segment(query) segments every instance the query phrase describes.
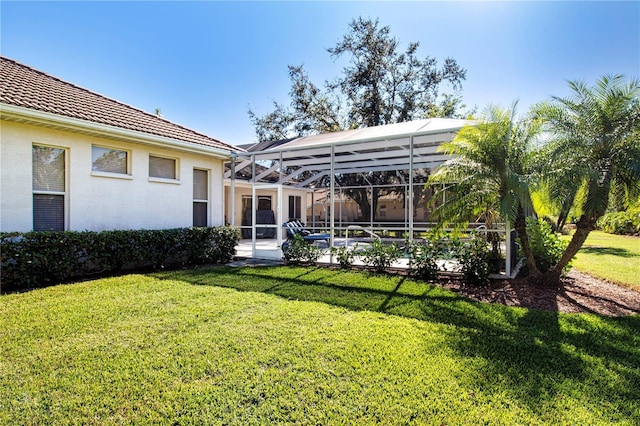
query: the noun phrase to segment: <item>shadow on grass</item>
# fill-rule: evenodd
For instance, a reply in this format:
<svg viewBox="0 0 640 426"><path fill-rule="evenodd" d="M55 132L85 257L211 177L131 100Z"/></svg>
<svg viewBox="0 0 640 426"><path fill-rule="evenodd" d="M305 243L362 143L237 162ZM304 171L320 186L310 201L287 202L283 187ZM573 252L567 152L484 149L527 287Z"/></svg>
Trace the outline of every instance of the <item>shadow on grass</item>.
<svg viewBox="0 0 640 426"><path fill-rule="evenodd" d="M609 255L621 257L626 258L633 258L638 256L628 250L621 248L608 247L596 246L583 246L580 250L581 253L593 254L598 255Z"/></svg>
<svg viewBox="0 0 640 426"><path fill-rule="evenodd" d="M468 380L467 386L489 393L508 392L542 416L551 397L561 399L564 392L579 392L579 398L597 406L612 406L622 419L640 420L640 363L640 316L609 318L592 315L562 315L555 312L531 310L470 301L440 287L397 276L378 276L366 273L314 267L304 268L280 267L249 267L241 268L219 267L152 274L156 278L180 280L198 285L209 285L277 295L286 299L321 302L355 311L374 311L441 324L448 337L448 344L462 356L481 357L487 360L483 368L459 380ZM491 377L504 379L510 384L508 389L503 389L504 383Z"/></svg>

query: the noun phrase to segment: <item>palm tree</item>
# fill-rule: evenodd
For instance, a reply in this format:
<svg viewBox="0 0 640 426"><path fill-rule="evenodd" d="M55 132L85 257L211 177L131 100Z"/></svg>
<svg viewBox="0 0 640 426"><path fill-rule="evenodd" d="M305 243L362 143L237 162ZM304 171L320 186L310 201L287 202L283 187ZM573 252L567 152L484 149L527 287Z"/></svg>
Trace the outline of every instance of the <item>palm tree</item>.
<svg viewBox="0 0 640 426"><path fill-rule="evenodd" d="M557 157L557 147L555 141L550 141L539 149L536 153L535 163L531 166L536 170L536 177L537 191L544 192L548 197L550 204L549 208L553 211L557 211L557 217L555 228L559 233L564 227L574 206L574 201L582 185L582 176L577 172L576 167L572 167L574 159L567 159L567 161L560 163L548 160Z"/></svg>
<svg viewBox="0 0 640 426"><path fill-rule="evenodd" d="M582 213L576 224L576 230L560 261L547 273L546 280L551 283L558 283L562 270L580 249L599 218L605 214L613 187L622 185L628 188L637 188L640 183L640 140L635 135L640 127L640 82L636 79L626 81L622 75L603 76L592 88L580 81L569 82L571 95L564 98L553 97L551 101L537 105L534 109L535 115L546 122L554 137L546 150L550 173L545 176L551 187L564 188L564 191L557 191L556 198L565 206L578 205ZM584 194L580 199L575 195Z"/></svg>
<svg viewBox="0 0 640 426"><path fill-rule="evenodd" d="M512 223L519 234L529 270L530 278L537 279L540 274L530 248L526 230L525 214L532 209L529 185L528 165L532 143L540 131L540 125L534 120L516 120L516 103L509 109L503 109L490 105L485 114L485 118L479 125L463 127L452 141L442 144L441 151L453 156L437 169L429 180L429 184L448 184L448 196L445 203L435 209L434 214L441 222L468 222L470 218L481 212L497 211L501 217Z"/></svg>

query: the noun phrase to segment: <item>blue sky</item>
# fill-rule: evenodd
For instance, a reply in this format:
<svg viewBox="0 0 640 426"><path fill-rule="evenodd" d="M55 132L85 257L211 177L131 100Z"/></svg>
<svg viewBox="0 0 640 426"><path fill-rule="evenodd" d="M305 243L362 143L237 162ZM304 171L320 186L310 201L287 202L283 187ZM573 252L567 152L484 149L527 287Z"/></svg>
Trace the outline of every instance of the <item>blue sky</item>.
<svg viewBox="0 0 640 426"><path fill-rule="evenodd" d="M405 48L409 42L420 41L420 56L431 56L441 61L451 56L468 71L462 94L466 105L483 108L490 103L506 105L519 98L521 111L552 95L567 95L567 80L580 79L592 82L603 74L620 73L630 77L640 77L640 2L252 2L12 2L0 1L0 51L3 55L70 82L147 111L159 108L167 119L232 144L254 143L255 137L247 112L251 107L259 116L270 111L273 100L287 103L289 87L287 65L303 65L316 85L339 75L344 64L332 62L325 50L337 43L354 17L379 18Z"/></svg>

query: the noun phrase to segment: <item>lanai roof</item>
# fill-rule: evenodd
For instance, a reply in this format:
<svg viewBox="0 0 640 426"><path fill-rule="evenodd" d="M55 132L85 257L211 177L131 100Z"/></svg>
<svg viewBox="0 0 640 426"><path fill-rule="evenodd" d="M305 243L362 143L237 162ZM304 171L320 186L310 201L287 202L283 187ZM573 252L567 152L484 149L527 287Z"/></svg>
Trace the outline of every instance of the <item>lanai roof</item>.
<svg viewBox="0 0 640 426"><path fill-rule="evenodd" d="M438 150L441 143L452 139L457 131L464 126L478 123L472 120L437 118L431 118L407 122L296 138L262 150L255 150L269 145L263 144L250 148L250 152L240 154L236 172L248 167L254 162L271 165L260 172L256 171L255 181L273 182L274 171L279 176L278 183L302 187L313 185L332 172L336 174L365 173L400 170L431 169L443 163L449 157Z"/></svg>
<svg viewBox="0 0 640 426"><path fill-rule="evenodd" d="M12 106L39 112L83 121L104 126L107 131L111 128L120 129L167 139L168 142L175 141L184 142L223 151L237 151L238 148L172 122L154 114L149 113L80 87L5 57L0 57L0 101L3 118L8 118Z"/></svg>
<svg viewBox="0 0 640 426"><path fill-rule="evenodd" d="M386 125L349 130L338 132L307 136L296 138L277 146L277 148L286 149L309 146L321 146L333 144L360 143L364 143L376 140L394 140L412 135L420 135L434 133L442 133L455 132L465 125L475 123L470 120L443 118L430 118L425 119ZM251 149L253 152L257 149Z"/></svg>

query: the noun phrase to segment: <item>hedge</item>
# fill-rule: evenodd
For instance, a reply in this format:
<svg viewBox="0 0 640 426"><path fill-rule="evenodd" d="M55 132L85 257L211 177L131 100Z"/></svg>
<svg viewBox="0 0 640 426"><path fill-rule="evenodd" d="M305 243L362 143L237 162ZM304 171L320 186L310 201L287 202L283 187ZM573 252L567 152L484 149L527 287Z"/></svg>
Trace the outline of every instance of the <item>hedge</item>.
<svg viewBox="0 0 640 426"><path fill-rule="evenodd" d="M4 291L38 287L98 275L116 274L126 270L132 270L146 268L161 269L166 267L210 263L224 263L230 261L234 255L239 236L237 229L228 227L198 228L193 227L161 230L132 230L95 232L85 231L10 233L0 233L0 282Z"/></svg>
<svg viewBox="0 0 640 426"><path fill-rule="evenodd" d="M636 207L622 212L615 212L607 213L598 220L598 227L602 230L607 233L625 235L632 235L640 233L640 207Z"/></svg>

